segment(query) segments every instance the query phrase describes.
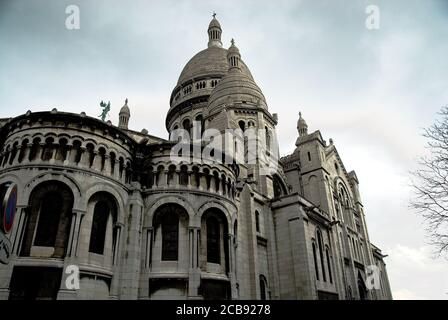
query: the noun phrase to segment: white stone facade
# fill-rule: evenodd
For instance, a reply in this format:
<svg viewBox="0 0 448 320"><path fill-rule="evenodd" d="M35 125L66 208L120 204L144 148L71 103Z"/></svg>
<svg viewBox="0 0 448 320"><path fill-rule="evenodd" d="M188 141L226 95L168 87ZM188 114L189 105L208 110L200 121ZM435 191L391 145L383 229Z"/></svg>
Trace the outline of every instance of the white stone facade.
<svg viewBox="0 0 448 320"><path fill-rule="evenodd" d="M126 99L118 127L87 116L56 111L31 113L0 121L0 185L16 183L19 193L14 228L8 236L12 244L11 262L0 266L0 299L308 299L392 299L382 252L370 244L356 174L346 170L333 143L325 143L319 131L309 134L307 124L301 116L298 123L299 136L294 153L278 160L279 168L275 174L261 175L263 163L230 165L195 161L174 162L170 154L175 142L128 129L131 112ZM171 96L166 125L171 137L175 129L184 128L190 132L213 128L218 130L255 128L265 130L267 136L274 136L278 116L269 112L267 104L234 43L228 50L222 48L220 23L214 18L209 27L209 46L187 63ZM67 287L65 270L71 264L80 269L80 287L77 291ZM378 266L381 287L369 291L367 267ZM274 152L265 139L262 152L271 160Z"/></svg>

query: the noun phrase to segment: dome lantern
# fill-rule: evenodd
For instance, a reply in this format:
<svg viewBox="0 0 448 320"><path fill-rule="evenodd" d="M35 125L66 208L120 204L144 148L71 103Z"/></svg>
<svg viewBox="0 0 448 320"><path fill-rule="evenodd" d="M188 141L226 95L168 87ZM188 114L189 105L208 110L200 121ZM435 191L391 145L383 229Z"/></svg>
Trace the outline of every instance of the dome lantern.
<svg viewBox="0 0 448 320"><path fill-rule="evenodd" d="M234 70L240 70L241 72L240 64L241 56L239 50L235 45L235 42L233 38L231 41L231 45L228 50L227 57L229 65L229 71Z"/></svg>
<svg viewBox="0 0 448 320"><path fill-rule="evenodd" d="M308 135L308 127L306 121L302 118L302 114L303 113L299 112L299 119L297 124L297 128L299 133L299 137L305 136Z"/></svg>
<svg viewBox="0 0 448 320"><path fill-rule="evenodd" d="M219 21L216 18L216 13L213 13L213 18L210 23L208 28L208 32L209 38L208 47L222 47L221 37L222 31Z"/></svg>
<svg viewBox="0 0 448 320"><path fill-rule="evenodd" d="M130 116L130 110L128 106L128 99L126 98L124 106L121 109L119 115L119 128L126 129L128 129L129 120Z"/></svg>

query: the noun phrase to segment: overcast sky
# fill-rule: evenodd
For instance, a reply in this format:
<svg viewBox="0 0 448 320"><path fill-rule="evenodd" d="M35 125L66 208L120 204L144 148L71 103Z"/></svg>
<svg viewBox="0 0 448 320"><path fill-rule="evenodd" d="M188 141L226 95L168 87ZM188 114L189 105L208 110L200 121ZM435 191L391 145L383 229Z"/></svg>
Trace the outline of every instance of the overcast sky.
<svg viewBox="0 0 448 320"><path fill-rule="evenodd" d="M207 46L207 27L214 10L222 26L224 47L228 47L233 36L242 56L265 95L271 112L279 115L278 135L282 154L286 155L295 149L297 112L302 111L311 131L320 130L326 140L333 138L347 169L356 171L359 179L371 241L389 255L386 259L394 299L448 299L448 261L433 258L433 249L428 246L421 219L407 208L411 194L408 171L413 169L416 158L425 151L421 131L433 122L440 107L448 103L447 77L448 71L448 1L388 0L219 1L156 1L0 0L0 117L12 117L30 111L57 109L96 116L100 115L99 101L110 100L112 105L111 120L116 124L119 110L127 97L131 111L130 127L135 130L148 129L151 134L167 138L164 124L171 92L184 65L193 55ZM365 27L366 7L371 3L380 9L380 30L369 30ZM65 9L72 3L80 8L80 30L67 30Z"/></svg>

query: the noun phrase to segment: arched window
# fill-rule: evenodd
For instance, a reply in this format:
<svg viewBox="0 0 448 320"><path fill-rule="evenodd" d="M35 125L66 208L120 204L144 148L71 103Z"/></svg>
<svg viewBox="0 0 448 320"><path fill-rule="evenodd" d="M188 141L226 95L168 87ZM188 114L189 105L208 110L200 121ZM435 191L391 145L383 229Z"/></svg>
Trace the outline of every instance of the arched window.
<svg viewBox="0 0 448 320"><path fill-rule="evenodd" d="M265 128L266 149L268 153L271 151L271 135L269 130L267 126Z"/></svg>
<svg viewBox="0 0 448 320"><path fill-rule="evenodd" d="M265 276L264 275L260 275L259 277L260 293L260 299L263 300L268 300L268 291L267 280Z"/></svg>
<svg viewBox="0 0 448 320"><path fill-rule="evenodd" d="M276 198L284 195L288 193L287 192L282 182L278 176L274 174L273 181L274 197Z"/></svg>
<svg viewBox="0 0 448 320"><path fill-rule="evenodd" d="M108 220L110 213L110 209L108 204L104 201L98 201L95 205L92 223L91 233L90 237L89 252L103 255L104 251L104 247L107 227Z"/></svg>
<svg viewBox="0 0 448 320"><path fill-rule="evenodd" d="M321 264L323 279L323 281L326 281L326 276L324 258L323 249L323 245L322 236L319 230L317 231L317 235L319 254Z"/></svg>
<svg viewBox="0 0 448 320"><path fill-rule="evenodd" d="M317 259L316 246L314 242L312 244L313 256L315 270L316 278L318 281L320 277L319 276L319 272Z"/></svg>
<svg viewBox="0 0 448 320"><path fill-rule="evenodd" d="M67 247L71 224L72 211L74 199L71 189L63 183L56 181L49 181L42 183L34 189L30 196L29 209L29 214L26 223L22 246L20 256L31 256L33 246L55 248L50 257L61 258L65 256Z"/></svg>
<svg viewBox="0 0 448 320"><path fill-rule="evenodd" d="M186 165L182 165L180 171L180 184L184 186L187 186L189 181L188 171L188 167Z"/></svg>
<svg viewBox="0 0 448 320"><path fill-rule="evenodd" d="M38 225L34 242L34 246L54 247L57 233L59 225L60 215L61 209L62 211L63 202L62 198L58 192L54 191L48 193L42 198L41 209L40 209Z"/></svg>
<svg viewBox="0 0 448 320"><path fill-rule="evenodd" d="M92 221L89 246L89 252L102 255L105 254L106 242L107 235L112 236L112 251L115 244L116 236L115 224L117 220L117 207L115 199L109 194L105 192L100 192L91 197L89 204L92 211ZM111 230L108 230L108 226L111 220Z"/></svg>
<svg viewBox="0 0 448 320"><path fill-rule="evenodd" d="M212 216L207 219L206 225L207 231L207 262L214 263L221 263L220 246L220 236L221 238L220 229L220 225L218 219Z"/></svg>
<svg viewBox="0 0 448 320"><path fill-rule="evenodd" d="M42 153L42 158L40 158L44 161L50 161L48 160L52 159L54 150L54 139L52 138L47 138L45 141L44 149Z"/></svg>
<svg viewBox="0 0 448 320"><path fill-rule="evenodd" d="M162 261L178 261L179 224L179 217L176 213L172 212L166 212L162 217L161 228L162 226Z"/></svg>
<svg viewBox="0 0 448 320"><path fill-rule="evenodd" d="M233 232L234 234L234 244L236 244L238 239L237 240L238 234L238 221L235 221L234 224Z"/></svg>
<svg viewBox="0 0 448 320"><path fill-rule="evenodd" d="M245 129L245 122L242 120L238 122L240 128L244 133Z"/></svg>
<svg viewBox="0 0 448 320"><path fill-rule="evenodd" d="M327 264L329 275L329 279L330 283L333 283L331 267L331 262L329 253L329 249L327 247L326 249L326 254Z"/></svg>
<svg viewBox="0 0 448 320"><path fill-rule="evenodd" d="M186 130L191 136L191 130L190 132L191 126L191 124L189 119L185 119L182 123L182 126L184 130Z"/></svg>
<svg viewBox="0 0 448 320"><path fill-rule="evenodd" d="M196 116L194 126L196 128L195 131L196 136L195 138L199 139L203 133L204 131L203 118L204 117L200 114Z"/></svg>
<svg viewBox="0 0 448 320"><path fill-rule="evenodd" d="M175 165L170 165L168 169L168 185L175 185L178 183L175 180L176 173L176 169Z"/></svg>
<svg viewBox="0 0 448 320"><path fill-rule="evenodd" d="M260 215L258 211L255 212L255 217L256 231L259 232L260 232Z"/></svg>

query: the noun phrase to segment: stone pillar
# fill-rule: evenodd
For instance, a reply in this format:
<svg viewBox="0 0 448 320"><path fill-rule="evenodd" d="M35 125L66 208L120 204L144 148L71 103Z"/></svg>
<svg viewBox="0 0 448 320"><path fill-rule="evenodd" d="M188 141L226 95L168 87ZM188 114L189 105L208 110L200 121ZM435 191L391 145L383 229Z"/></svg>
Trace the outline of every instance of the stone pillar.
<svg viewBox="0 0 448 320"><path fill-rule="evenodd" d="M69 240L67 250L67 256L72 257L77 257L78 240L79 242L80 227L82 216L86 213L78 210L74 210L73 212L71 226Z"/></svg>
<svg viewBox="0 0 448 320"><path fill-rule="evenodd" d="M134 188L128 202L129 213L125 215L127 223L123 236L123 238L127 241L123 244L126 254L122 255L121 272L121 281L120 285L121 289L121 299L130 300L135 300L138 298L139 290L139 284L141 268L141 250L140 235L142 230L141 219L144 204L141 195L141 191L139 183L136 182L132 184Z"/></svg>
<svg viewBox="0 0 448 320"><path fill-rule="evenodd" d="M116 227L116 236L114 244L113 261L113 265L115 266L119 265L120 241L122 228L122 224L116 224L115 229Z"/></svg>
<svg viewBox="0 0 448 320"><path fill-rule="evenodd" d="M120 179L123 184L126 184L127 169L127 165L125 164L123 164L123 168Z"/></svg>
<svg viewBox="0 0 448 320"><path fill-rule="evenodd" d="M114 166L115 166L113 177L117 180L120 181L120 168L119 161L115 160Z"/></svg>
<svg viewBox="0 0 448 320"><path fill-rule="evenodd" d="M152 246L153 240L152 242L153 232L153 228L151 227L147 228L144 228L144 233L146 234L145 251L145 261L144 265L145 269L149 269L151 268L152 260Z"/></svg>
<svg viewBox="0 0 448 320"><path fill-rule="evenodd" d="M200 180L199 186L199 190L201 190L205 191L207 189L207 185L206 176L203 172L200 172L199 177L199 182Z"/></svg>
<svg viewBox="0 0 448 320"><path fill-rule="evenodd" d="M32 143L28 143L25 147L24 153L22 161L22 164L29 164L30 160L29 159L30 153L33 145Z"/></svg>
<svg viewBox="0 0 448 320"><path fill-rule="evenodd" d="M51 145L52 155L52 156L49 162L51 163L49 164L54 164L56 161L56 156L58 152L60 145L58 143L54 143Z"/></svg>
<svg viewBox="0 0 448 320"><path fill-rule="evenodd" d="M97 171L101 171L102 167L102 158L98 151L95 151L94 154L93 169Z"/></svg>
<svg viewBox="0 0 448 320"><path fill-rule="evenodd" d="M14 219L14 224L13 229L11 233L10 239L12 243L12 246L11 255L15 256L19 255L22 239L23 231L26 225L26 221L28 217L27 212L27 210L28 206L17 206L17 211L16 215Z"/></svg>
<svg viewBox="0 0 448 320"><path fill-rule="evenodd" d="M192 177L193 171L191 170L187 170L187 188L193 188L192 183Z"/></svg>
<svg viewBox="0 0 448 320"><path fill-rule="evenodd" d="M189 240L189 278L188 293L188 297L194 299L199 299L198 290L201 278L199 266L199 242L200 228L191 226L188 228Z"/></svg>
<svg viewBox="0 0 448 320"><path fill-rule="evenodd" d="M80 167L85 168L90 168L90 164L89 153L85 147L80 147L81 156L79 164Z"/></svg>
<svg viewBox="0 0 448 320"><path fill-rule="evenodd" d="M238 299L238 294L236 284L236 278L235 269L236 271L235 261L234 238L233 234L228 234L227 240L228 242L228 251L229 263L228 261L229 267L229 278L231 286L231 298L234 299Z"/></svg>
<svg viewBox="0 0 448 320"><path fill-rule="evenodd" d="M76 150L73 149L73 145L69 144L67 144L66 147L67 148L66 157L65 161L62 163L66 166L69 165L73 165L75 164Z"/></svg>
<svg viewBox="0 0 448 320"><path fill-rule="evenodd" d="M44 154L46 147L45 149L46 144L47 143L43 142L39 143L40 148L38 149L37 158L36 156L37 161L42 161L42 158Z"/></svg>
<svg viewBox="0 0 448 320"><path fill-rule="evenodd" d="M123 224L117 222L114 227L116 231L116 236L114 245L113 260L113 275L110 288L110 299L117 300L119 297L120 291L121 289L119 285L120 279L120 274L119 269L120 271L121 246L121 235L124 228Z"/></svg>
<svg viewBox="0 0 448 320"><path fill-rule="evenodd" d="M112 172L111 159L109 155L105 155L104 173L105 175L110 176Z"/></svg>
<svg viewBox="0 0 448 320"><path fill-rule="evenodd" d="M12 157L14 158L10 159L10 163L13 165L16 165L14 164L18 163L18 159L20 155L22 145L21 147L21 145L17 145L19 146L15 147L16 151L15 156L12 151ZM13 149L14 151L14 148Z"/></svg>
<svg viewBox="0 0 448 320"><path fill-rule="evenodd" d="M216 188L216 184L214 175L210 174L209 176L211 176L210 181L210 189L209 191L213 193L217 192Z"/></svg>

